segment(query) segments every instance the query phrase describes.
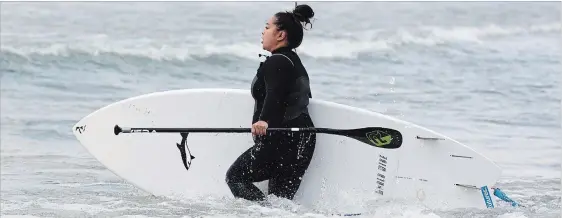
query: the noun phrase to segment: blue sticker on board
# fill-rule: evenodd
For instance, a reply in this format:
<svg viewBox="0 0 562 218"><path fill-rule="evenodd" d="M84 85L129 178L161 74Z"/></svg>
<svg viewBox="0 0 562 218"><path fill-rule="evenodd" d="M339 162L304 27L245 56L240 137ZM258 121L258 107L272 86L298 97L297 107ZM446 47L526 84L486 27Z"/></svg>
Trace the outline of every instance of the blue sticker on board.
<svg viewBox="0 0 562 218"><path fill-rule="evenodd" d="M494 207L493 200L491 196L487 186L484 186L480 188L487 208L492 208Z"/></svg>

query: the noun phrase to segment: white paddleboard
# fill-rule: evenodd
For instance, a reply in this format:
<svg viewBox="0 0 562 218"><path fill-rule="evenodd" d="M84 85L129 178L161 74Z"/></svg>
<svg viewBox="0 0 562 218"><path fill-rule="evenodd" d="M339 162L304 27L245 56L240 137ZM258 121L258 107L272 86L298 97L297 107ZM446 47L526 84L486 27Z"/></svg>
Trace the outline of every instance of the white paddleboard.
<svg viewBox="0 0 562 218"><path fill-rule="evenodd" d="M307 207L320 210L329 210L352 214L364 200L383 199L396 199L407 200L423 204L431 208L448 208L467 207L486 208L486 202L480 189L484 186L492 187L499 178L501 171L492 161L468 147L446 136L416 125L374 112L311 98L310 112L316 127L347 129L367 127L383 127L399 130L403 137L403 145L397 149L385 149L374 147L348 137L318 133L315 154L294 201ZM226 89L188 89L147 94L120 101L102 108L86 116L73 127L73 132L82 145L98 160L115 174L143 190L159 196L175 196L179 195L233 197L225 182L226 171L236 158L253 144L251 133L189 133L187 154L196 157L190 163L189 171L184 168L177 145L182 140L179 133L114 134L114 126L130 127L199 128L250 128L254 103L249 91ZM258 184L266 192L266 181Z"/></svg>

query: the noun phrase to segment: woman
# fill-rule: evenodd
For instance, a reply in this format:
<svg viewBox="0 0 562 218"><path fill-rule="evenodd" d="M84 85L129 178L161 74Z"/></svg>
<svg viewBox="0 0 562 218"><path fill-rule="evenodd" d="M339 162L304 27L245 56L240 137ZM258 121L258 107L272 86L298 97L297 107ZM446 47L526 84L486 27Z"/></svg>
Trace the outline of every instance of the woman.
<svg viewBox="0 0 562 218"><path fill-rule="evenodd" d="M250 88L255 102L252 130L255 144L240 156L236 160L230 167L226 175L226 182L235 197L256 201L265 201L265 194L251 183L269 180L269 194L292 200L300 185L302 177L309 165L315 148L316 138L315 133L289 132L275 132L267 133L267 128L274 127L314 127L313 123L308 113L307 108L311 94L307 72L299 57L292 49L299 47L303 38L303 23L308 24L314 15L313 10L307 5L299 5L291 12L278 12L269 19L262 34L262 41L263 49L272 53L260 66Z"/></svg>

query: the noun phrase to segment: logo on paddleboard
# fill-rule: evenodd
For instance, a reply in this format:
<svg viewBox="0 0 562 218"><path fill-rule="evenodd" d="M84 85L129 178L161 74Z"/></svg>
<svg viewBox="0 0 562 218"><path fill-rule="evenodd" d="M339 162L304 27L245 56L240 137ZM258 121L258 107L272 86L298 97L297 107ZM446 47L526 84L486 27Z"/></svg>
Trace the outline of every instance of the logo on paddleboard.
<svg viewBox="0 0 562 218"><path fill-rule="evenodd" d="M78 131L81 135L86 129L86 125L82 125L84 126L79 126L75 127L75 131Z"/></svg>
<svg viewBox="0 0 562 218"><path fill-rule="evenodd" d="M367 133L366 136L375 146L380 147L390 144L392 140L392 136L384 132L380 131L373 131Z"/></svg>
<svg viewBox="0 0 562 218"><path fill-rule="evenodd" d="M480 188L485 202L486 207L488 208L492 208L494 207L492 198L488 190L488 187L486 186L484 186Z"/></svg>
<svg viewBox="0 0 562 218"><path fill-rule="evenodd" d="M180 133L180 134L182 137L181 143L176 143L176 145L178 148L180 152L183 164L187 171L190 167L193 159L195 159L196 158L192 155L190 150L187 144L187 139L188 133ZM187 150L187 154L186 152Z"/></svg>

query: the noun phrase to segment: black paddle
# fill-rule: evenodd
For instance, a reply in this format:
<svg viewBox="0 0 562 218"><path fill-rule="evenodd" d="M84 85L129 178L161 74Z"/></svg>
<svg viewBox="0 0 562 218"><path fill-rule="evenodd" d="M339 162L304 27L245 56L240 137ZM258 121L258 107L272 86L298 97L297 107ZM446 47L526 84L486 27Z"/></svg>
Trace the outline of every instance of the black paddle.
<svg viewBox="0 0 562 218"><path fill-rule="evenodd" d="M348 129L314 128L268 128L266 132L281 131L287 131L310 132L330 134L344 136L352 138L372 146L389 149L394 149L399 148L402 144L403 139L401 134L399 131L392 129L380 127L364 127L366 128ZM218 133L250 133L252 128L134 128L122 128L117 125L114 128L114 134L117 135L121 133L191 133L195 132Z"/></svg>

